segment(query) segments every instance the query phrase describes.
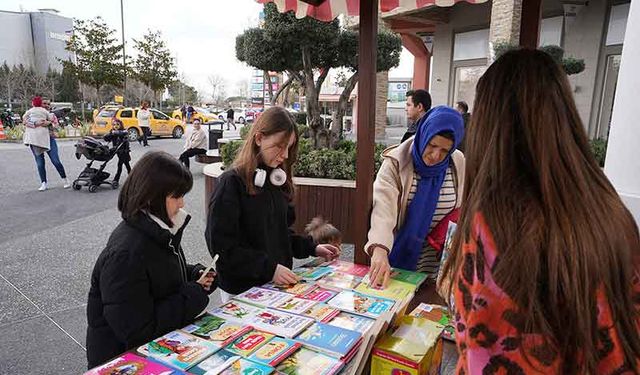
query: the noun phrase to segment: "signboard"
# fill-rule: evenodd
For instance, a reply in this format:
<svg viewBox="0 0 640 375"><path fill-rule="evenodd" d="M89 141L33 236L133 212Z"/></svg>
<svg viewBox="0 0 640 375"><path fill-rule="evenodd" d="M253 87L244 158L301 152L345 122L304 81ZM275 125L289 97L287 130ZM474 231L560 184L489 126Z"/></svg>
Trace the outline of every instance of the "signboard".
<svg viewBox="0 0 640 375"><path fill-rule="evenodd" d="M251 99L251 103L254 104L263 105L264 103L264 99L262 98L254 97Z"/></svg>
<svg viewBox="0 0 640 375"><path fill-rule="evenodd" d="M116 95L114 96L114 100L117 104L118 103L122 104L123 102L123 96Z"/></svg>

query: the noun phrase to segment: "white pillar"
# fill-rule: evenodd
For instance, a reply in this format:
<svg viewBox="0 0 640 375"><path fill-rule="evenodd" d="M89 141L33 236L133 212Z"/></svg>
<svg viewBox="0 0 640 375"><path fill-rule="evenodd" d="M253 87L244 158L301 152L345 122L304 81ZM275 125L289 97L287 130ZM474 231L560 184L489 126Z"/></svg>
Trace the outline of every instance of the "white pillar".
<svg viewBox="0 0 640 375"><path fill-rule="evenodd" d="M640 223L640 124L638 118L638 98L640 98L640 73L636 70L640 65L640 41L633 36L640 35L640 2L632 1L627 23L625 43L623 49L611 124L605 168L605 172L638 223Z"/></svg>

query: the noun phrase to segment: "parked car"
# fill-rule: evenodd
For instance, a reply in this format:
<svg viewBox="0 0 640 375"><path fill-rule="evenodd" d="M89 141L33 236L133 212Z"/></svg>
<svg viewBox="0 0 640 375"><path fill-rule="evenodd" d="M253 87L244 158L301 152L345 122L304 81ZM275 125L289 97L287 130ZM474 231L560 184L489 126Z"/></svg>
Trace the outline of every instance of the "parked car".
<svg viewBox="0 0 640 375"><path fill-rule="evenodd" d="M135 141L141 133L141 129L138 125L137 114L139 108L125 107L111 107L107 106L101 110L95 118L94 124L92 126L92 134L100 136L106 134L111 130L112 126L111 122L114 115L122 122L129 135L130 141ZM174 138L181 138L185 131L182 121L170 117L156 109L152 108L150 124L152 136L171 136Z"/></svg>
<svg viewBox="0 0 640 375"><path fill-rule="evenodd" d="M191 120L199 119L201 123L205 123L218 120L218 116L216 114L205 108L198 107L194 107L195 112L196 111ZM171 113L171 117L178 120L182 120L182 115L181 108L178 108Z"/></svg>
<svg viewBox="0 0 640 375"><path fill-rule="evenodd" d="M234 108L234 122L237 123L244 124L248 121L253 121L253 117L251 117L251 120L248 120L249 117L247 115L245 110L243 109L238 109ZM222 120L226 121L227 117L227 110L229 109L225 109L218 113L218 118Z"/></svg>

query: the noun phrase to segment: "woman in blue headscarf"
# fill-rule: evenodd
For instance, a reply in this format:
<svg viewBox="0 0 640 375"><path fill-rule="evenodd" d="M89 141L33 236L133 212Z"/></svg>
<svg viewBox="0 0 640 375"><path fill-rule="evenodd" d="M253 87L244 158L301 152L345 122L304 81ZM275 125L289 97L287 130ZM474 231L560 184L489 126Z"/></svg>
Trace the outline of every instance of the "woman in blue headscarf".
<svg viewBox="0 0 640 375"><path fill-rule="evenodd" d="M442 222L447 221L460 205L464 182L464 156L457 148L464 136L464 128L462 116L454 109L444 106L438 106L430 110L418 124L416 135L400 144L384 151L382 165L374 182L373 207L368 241L364 250L371 258L371 268L370 273L371 285L386 285L390 275L390 267L394 267L426 273L429 279L435 280L437 276L441 253L433 247L427 239L431 231Z"/></svg>

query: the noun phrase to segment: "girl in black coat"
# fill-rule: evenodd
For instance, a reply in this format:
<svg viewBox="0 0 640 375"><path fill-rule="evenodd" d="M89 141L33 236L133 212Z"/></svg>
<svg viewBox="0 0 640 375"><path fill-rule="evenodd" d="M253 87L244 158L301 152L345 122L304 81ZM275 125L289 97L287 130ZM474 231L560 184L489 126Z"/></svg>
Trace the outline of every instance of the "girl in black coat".
<svg viewBox="0 0 640 375"><path fill-rule="evenodd" d="M207 243L212 256L219 255L217 266L219 287L226 293L221 293L224 301L232 295L241 293L252 287L272 281L278 284L294 284L299 280L291 270L293 257L302 258L318 255L332 260L339 255L339 249L331 245L314 243L311 237L296 235L290 229L295 219L292 203L294 192L291 173L292 165L296 160L298 140L297 126L291 116L284 108L272 107L264 112L251 128L244 145L231 168L220 176L218 185L210 203L206 234Z"/></svg>
<svg viewBox="0 0 640 375"><path fill-rule="evenodd" d="M127 173L131 174L131 167L129 163L131 159L130 155L129 136L128 132L124 128L123 123L115 115L112 119L112 130L103 137L106 142L112 142L113 146L117 151L118 162L116 175L114 177L113 182L119 182L123 167L126 167Z"/></svg>
<svg viewBox="0 0 640 375"><path fill-rule="evenodd" d="M163 152L150 152L140 159L124 184L119 196L118 207L122 214L123 220L112 233L93 270L87 306L88 327L87 332L87 356L90 369L123 352L137 347L173 330L184 327L206 308L209 301L208 294L215 289L213 272L202 276L203 265L188 265L180 244L183 232L191 217L181 209L184 205L183 197L192 187L192 175L172 156Z"/></svg>

